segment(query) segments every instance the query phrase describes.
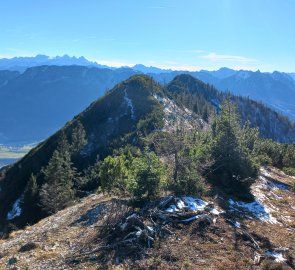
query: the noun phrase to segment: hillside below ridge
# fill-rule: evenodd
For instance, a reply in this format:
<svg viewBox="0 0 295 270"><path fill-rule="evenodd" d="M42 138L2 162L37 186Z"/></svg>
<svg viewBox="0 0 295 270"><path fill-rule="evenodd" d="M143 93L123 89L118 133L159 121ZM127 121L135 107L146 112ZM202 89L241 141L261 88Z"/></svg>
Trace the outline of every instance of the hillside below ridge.
<svg viewBox="0 0 295 270"><path fill-rule="evenodd" d="M69 269L131 269L154 269L155 265L161 269L258 269L264 269L265 265L270 262L286 267L278 269L294 269L294 250L295 194L289 190L289 185L294 179L274 168L261 168L260 177L252 188L256 203L260 205L255 207L254 202L238 202L231 198L221 196L223 195L201 198L215 205L214 218L214 223L203 228L195 221L184 224L175 225L171 224L167 227L170 233L149 248L144 248L141 255L128 255L123 252L114 252L105 247L100 248L103 241L99 236L99 232L105 225L111 212L116 212L115 206L126 203L124 199L102 195L93 194L76 202L76 204L40 221L36 224L14 232L6 239L0 240L0 269ZM136 213L140 216L141 210L133 208L129 214ZM106 249L108 256L102 251ZM144 222L152 222L147 220L143 218Z"/></svg>

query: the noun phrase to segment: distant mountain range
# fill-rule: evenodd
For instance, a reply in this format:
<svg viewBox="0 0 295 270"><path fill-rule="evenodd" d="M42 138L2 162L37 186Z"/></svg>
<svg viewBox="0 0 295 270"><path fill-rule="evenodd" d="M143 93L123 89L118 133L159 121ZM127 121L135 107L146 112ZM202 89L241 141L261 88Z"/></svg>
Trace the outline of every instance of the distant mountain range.
<svg viewBox="0 0 295 270"><path fill-rule="evenodd" d="M102 68L108 68L107 66L98 64L94 62L90 61L83 57L78 57L80 58L74 57L76 56L71 57L67 55L61 56L51 57L44 55L38 55L34 57L16 57L7 59L7 58L0 59L0 70L11 70L23 72L24 71L28 68L37 66L46 65L55 65L60 66L69 65L90 66Z"/></svg>
<svg viewBox="0 0 295 270"><path fill-rule="evenodd" d="M101 96L110 88L133 75L142 73L150 75L153 79L165 85L172 81L177 75L188 74L223 91L229 91L234 94L260 101L295 121L295 73L288 74L280 72L266 73L240 70L240 71L224 68L214 71L201 70L196 72L167 70L154 67L148 67L138 64L133 67L111 68L89 61L83 57L78 58L66 56L52 58L42 55L34 57L21 57L9 59L0 59L0 143L29 143L44 139L62 126L96 99Z"/></svg>
<svg viewBox="0 0 295 270"><path fill-rule="evenodd" d="M276 71L271 73L256 71L256 72L244 70L234 70L227 68L222 68L216 71L209 71L203 70L194 72L184 71L174 71L170 69L163 69L152 66L148 67L141 64L137 64L130 68L134 71L150 75L155 79L163 83L168 83L177 75L184 73L189 74L207 83L212 84L219 89L225 91L229 91L237 95L248 96L253 99L261 101L284 114L294 121L295 119L295 73L285 73ZM56 65L60 66L69 65L75 65L100 68L106 68L114 70L118 68L103 65L90 61L83 57L71 57L67 55L61 56L51 57L44 55L38 55L34 57L17 57L9 59L0 59L0 70L10 70L24 72L27 68L44 65ZM0 88L1 86L1 77L0 79Z"/></svg>

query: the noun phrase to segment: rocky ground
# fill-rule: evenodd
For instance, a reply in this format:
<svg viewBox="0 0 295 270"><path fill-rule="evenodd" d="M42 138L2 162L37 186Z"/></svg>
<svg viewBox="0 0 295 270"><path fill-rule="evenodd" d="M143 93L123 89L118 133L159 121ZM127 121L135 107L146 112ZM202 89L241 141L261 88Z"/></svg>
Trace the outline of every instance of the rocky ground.
<svg viewBox="0 0 295 270"><path fill-rule="evenodd" d="M144 210L129 207L126 200L113 198L103 195L92 195L83 199L75 205L42 220L34 225L12 233L9 238L0 240L0 269L37 269L197 269L211 270L264 269L294 269L295 261L295 194L290 188L294 179L273 168L262 168L260 177L252 187L252 191L255 198L254 202L243 202L223 196L206 197L201 200L188 197L176 198L168 196L150 206Z"/></svg>

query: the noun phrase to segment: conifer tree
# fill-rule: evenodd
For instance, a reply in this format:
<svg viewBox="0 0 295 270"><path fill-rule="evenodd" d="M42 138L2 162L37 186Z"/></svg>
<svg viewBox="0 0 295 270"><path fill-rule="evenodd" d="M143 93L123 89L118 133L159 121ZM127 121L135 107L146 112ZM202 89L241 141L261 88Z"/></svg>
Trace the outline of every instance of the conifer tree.
<svg viewBox="0 0 295 270"><path fill-rule="evenodd" d="M99 156L97 156L95 163L91 166L88 167L84 172L84 177L82 177L82 181L80 185L80 188L83 190L92 190L100 186L100 175L99 177L101 164L102 163L99 159Z"/></svg>
<svg viewBox="0 0 295 270"><path fill-rule="evenodd" d="M76 170L72 166L70 155L68 151L60 149L61 150L55 150L47 166L43 171L45 184L44 183L41 189L40 194L41 203L43 208L46 212L51 214L56 212L62 209L67 206L72 202L74 198L73 181L77 175Z"/></svg>
<svg viewBox="0 0 295 270"><path fill-rule="evenodd" d="M257 128L251 128L250 122L251 121L247 120L244 125L241 134L241 141L242 145L246 151L247 150L251 154L254 150L257 143L259 139L259 129Z"/></svg>
<svg viewBox="0 0 295 270"><path fill-rule="evenodd" d="M38 190L37 179L35 175L33 174L31 174L31 175L24 193L24 195L21 208L23 209L24 215L25 213L27 219L33 222L37 219L36 215L38 195Z"/></svg>
<svg viewBox="0 0 295 270"><path fill-rule="evenodd" d="M239 119L235 107L231 104L230 100L226 100L222 106L220 114L213 125L212 131L214 143L213 142L212 156L215 161L211 169L212 171L212 178L213 182L223 187L228 191L232 191L239 192L243 195L247 196L250 186L255 180L257 176L258 169L247 149L244 144L246 133L244 133L239 124Z"/></svg>
<svg viewBox="0 0 295 270"><path fill-rule="evenodd" d="M295 144L288 144L290 145L286 145L285 148L283 160L283 166L286 167L295 168Z"/></svg>
<svg viewBox="0 0 295 270"><path fill-rule="evenodd" d="M67 137L64 131L62 129L61 134L58 141L57 150L60 152L65 152L70 153L71 151L71 146L68 141Z"/></svg>
<svg viewBox="0 0 295 270"><path fill-rule="evenodd" d="M74 154L76 154L80 152L87 143L86 134L84 127L80 121L77 121L77 124L73 130L71 138L71 152Z"/></svg>
<svg viewBox="0 0 295 270"><path fill-rule="evenodd" d="M36 198L36 197L38 194L38 190L37 179L35 175L33 174L31 174L27 187L25 191L24 198L28 200L26 201L33 202Z"/></svg>

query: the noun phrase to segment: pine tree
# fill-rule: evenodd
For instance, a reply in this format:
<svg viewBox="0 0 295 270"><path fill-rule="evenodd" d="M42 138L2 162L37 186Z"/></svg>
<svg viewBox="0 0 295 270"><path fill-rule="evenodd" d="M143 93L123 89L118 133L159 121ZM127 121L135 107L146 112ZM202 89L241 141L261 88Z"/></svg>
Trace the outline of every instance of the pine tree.
<svg viewBox="0 0 295 270"><path fill-rule="evenodd" d="M244 149L249 151L249 153L253 152L257 143L258 143L259 137L259 129L257 128L251 128L250 122L251 121L247 120L244 125L241 134L241 142Z"/></svg>
<svg viewBox="0 0 295 270"><path fill-rule="evenodd" d="M31 174L27 187L25 191L24 198L25 198L30 202L34 202L35 199L38 194L38 190L37 179L35 175L33 174Z"/></svg>
<svg viewBox="0 0 295 270"><path fill-rule="evenodd" d="M289 144L291 145L286 145L285 148L283 159L283 161L282 162L284 167L295 168L295 144Z"/></svg>
<svg viewBox="0 0 295 270"><path fill-rule="evenodd" d="M68 151L61 151L55 150L47 166L43 171L45 184L44 183L41 189L40 194L41 203L44 210L49 214L54 213L66 207L72 202L74 198L73 181L77 175L76 170L72 166L70 155Z"/></svg>
<svg viewBox="0 0 295 270"><path fill-rule="evenodd" d="M70 153L71 151L71 146L68 141L67 137L64 131L62 129L61 133L60 137L59 137L57 149L60 152L65 152Z"/></svg>
<svg viewBox="0 0 295 270"><path fill-rule="evenodd" d="M100 186L100 175L99 177L101 164L102 163L99 159L99 156L97 156L95 163L91 166L88 167L85 171L84 177L82 177L82 182L79 188L80 188L83 190L92 190Z"/></svg>
<svg viewBox="0 0 295 270"><path fill-rule="evenodd" d="M38 218L36 215L37 210L38 192L37 178L36 177L34 174L31 174L31 175L24 193L24 195L21 208L22 208L25 215L27 219L33 222Z"/></svg>
<svg viewBox="0 0 295 270"><path fill-rule="evenodd" d="M80 152L87 143L86 134L84 127L80 121L77 121L77 123L74 129L73 130L71 138L71 152L74 154L76 154Z"/></svg>
<svg viewBox="0 0 295 270"><path fill-rule="evenodd" d="M257 144L256 143L254 151L258 157L259 155L261 160L262 158L262 161L267 161L266 164L276 166L274 167L282 168L283 166L283 159L284 153L282 145L280 143L273 141L269 139L265 139L263 140L259 140Z"/></svg>
<svg viewBox="0 0 295 270"><path fill-rule="evenodd" d="M231 192L239 192L243 195L248 196L250 185L254 182L258 172L258 169L244 144L244 138L246 135L240 127L239 120L236 109L229 100L226 100L222 106L220 114L213 125L212 131L214 142L212 151L212 155L215 162L211 168L212 172L212 181L222 187Z"/></svg>

